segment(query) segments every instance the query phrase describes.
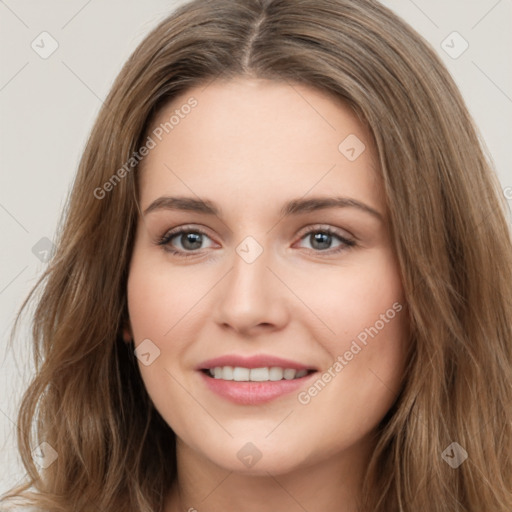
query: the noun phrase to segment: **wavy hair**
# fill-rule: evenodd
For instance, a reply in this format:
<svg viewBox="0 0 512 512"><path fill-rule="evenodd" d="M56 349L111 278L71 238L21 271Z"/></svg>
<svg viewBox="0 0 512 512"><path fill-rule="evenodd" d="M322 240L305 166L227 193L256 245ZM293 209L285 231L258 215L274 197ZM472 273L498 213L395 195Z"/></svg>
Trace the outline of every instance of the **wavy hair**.
<svg viewBox="0 0 512 512"><path fill-rule="evenodd" d="M510 512L512 506L512 247L507 208L489 156L453 79L429 44L390 10L374 0L193 0L174 11L143 40L120 72L98 116L86 145L58 232L57 250L47 269L21 307L17 321L29 302L37 297L37 307L31 321L36 373L22 399L18 420L18 446L27 474L26 482L3 497L23 497L45 511L163 511L164 496L176 478L175 435L154 408L142 381L133 353L122 339L122 328L127 320L126 283L138 211L137 166L127 169L107 194L98 192L142 145L153 118L165 104L190 88L219 78L256 77L310 86L347 102L374 137L411 326L410 349L403 390L378 428L379 440L365 473L362 510L377 512ZM39 471L31 457L32 448L44 440L58 452L57 462ZM469 457L456 470L443 460L443 452L455 441L467 451Z"/></svg>

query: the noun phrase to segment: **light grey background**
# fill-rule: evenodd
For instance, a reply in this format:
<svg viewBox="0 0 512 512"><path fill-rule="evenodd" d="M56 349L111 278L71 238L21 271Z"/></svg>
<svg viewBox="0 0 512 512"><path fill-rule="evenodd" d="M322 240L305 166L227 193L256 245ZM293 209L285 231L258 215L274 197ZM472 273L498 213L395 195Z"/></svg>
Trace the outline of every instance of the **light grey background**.
<svg viewBox="0 0 512 512"><path fill-rule="evenodd" d="M31 374L27 321L23 323L13 351L7 350L7 341L16 311L44 268L44 238L53 239L57 222L75 173L86 138L102 102L122 65L136 46L150 30L182 1L160 0L139 1L129 0L50 0L45 2L13 0L0 1L0 163L0 222L2 239L0 286L0 494L21 478L22 474L15 446L17 404ZM442 57L458 84L494 161L505 195L512 205L512 175L510 150L512 127L512 68L510 56L512 45L512 0L386 0L382 2L399 14L427 39ZM44 30L59 44L57 50L45 60L31 47L32 41L40 53L51 48L51 39L40 35ZM441 44L454 55L463 48L464 40L451 35L456 30L470 46L457 58L450 57Z"/></svg>

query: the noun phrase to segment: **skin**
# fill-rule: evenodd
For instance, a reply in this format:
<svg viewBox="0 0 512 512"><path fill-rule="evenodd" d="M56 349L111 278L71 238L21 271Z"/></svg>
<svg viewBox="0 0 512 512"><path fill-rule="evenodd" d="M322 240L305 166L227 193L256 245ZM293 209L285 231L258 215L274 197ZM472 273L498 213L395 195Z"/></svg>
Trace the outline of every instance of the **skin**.
<svg viewBox="0 0 512 512"><path fill-rule="evenodd" d="M156 127L193 96L199 104L152 149L143 162L139 181L141 213L160 196L183 196L215 202L220 215L161 208L140 216L130 268L127 292L130 324L125 336L133 336L136 347L147 338L161 351L150 365L139 364L144 383L156 408L177 435L178 480L167 496L166 512L193 510L204 511L355 511L363 473L375 444L375 429L396 399L403 378L407 340L405 305L396 256L391 242L383 190L370 134L344 102L309 87L257 79L239 78L189 90L161 110ZM404 307L362 348L308 404L301 404L295 391L262 405L237 405L208 390L195 366L205 360L227 354L247 355L269 354L301 362L319 369L317 377L330 368L364 329L374 325L396 302ZM377 211L381 218L353 206L327 208L281 217L280 208L291 199L337 196L355 199ZM171 254L157 240L178 226L206 231L196 250L177 235L167 245L193 255L187 258ZM254 238L264 251L249 265L235 249L248 235ZM337 147L351 133L366 145L366 149L352 162ZM250 441L262 456L250 467L241 462L236 453ZM337 233L321 245L304 229L317 226L316 234L329 226ZM355 241L355 246L346 246L336 235Z"/></svg>

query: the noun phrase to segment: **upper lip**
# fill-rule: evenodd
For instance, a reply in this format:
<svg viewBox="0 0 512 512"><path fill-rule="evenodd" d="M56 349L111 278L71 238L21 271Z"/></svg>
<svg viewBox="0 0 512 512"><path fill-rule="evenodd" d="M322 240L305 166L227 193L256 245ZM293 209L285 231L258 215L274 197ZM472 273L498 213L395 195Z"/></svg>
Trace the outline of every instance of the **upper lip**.
<svg viewBox="0 0 512 512"><path fill-rule="evenodd" d="M300 370L304 369L309 370L317 370L310 365L306 365L295 361L265 354L250 356L243 356L232 354L226 355L206 360L199 364L196 368L196 370L204 370L219 367L227 366L248 368L279 367L286 369L293 369Z"/></svg>

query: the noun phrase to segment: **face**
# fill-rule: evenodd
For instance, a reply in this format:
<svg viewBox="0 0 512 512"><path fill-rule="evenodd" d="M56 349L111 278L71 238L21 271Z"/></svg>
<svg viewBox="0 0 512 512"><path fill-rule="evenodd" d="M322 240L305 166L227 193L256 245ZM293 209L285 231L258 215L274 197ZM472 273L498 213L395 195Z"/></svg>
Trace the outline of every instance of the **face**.
<svg viewBox="0 0 512 512"><path fill-rule="evenodd" d="M129 273L128 298L130 325L145 386L157 410L177 435L178 445L206 462L228 470L253 474L277 474L320 463L352 451L366 453L374 430L396 399L402 381L407 340L405 307L396 257L391 242L383 190L370 134L344 103L307 86L239 78L189 90L161 111L150 134L151 148L139 172L140 215Z"/></svg>

